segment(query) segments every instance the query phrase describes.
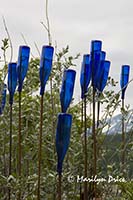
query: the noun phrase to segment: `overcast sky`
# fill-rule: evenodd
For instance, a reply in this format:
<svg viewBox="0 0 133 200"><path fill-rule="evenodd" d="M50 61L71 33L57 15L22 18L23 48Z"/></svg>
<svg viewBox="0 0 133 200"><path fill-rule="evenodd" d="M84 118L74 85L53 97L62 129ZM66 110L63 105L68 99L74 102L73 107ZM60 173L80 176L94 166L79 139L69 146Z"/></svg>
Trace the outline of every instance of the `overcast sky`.
<svg viewBox="0 0 133 200"><path fill-rule="evenodd" d="M101 1L95 0L49 0L49 13L53 44L56 39L59 49L60 49L68 44L70 47L70 53L75 56L78 52L82 55L85 53L89 53L90 45L90 41L95 39L99 39L103 41L103 48L107 53L107 59L111 61L111 70L110 75L119 81L120 73L120 66L128 63L131 67L130 79L133 79L133 11L133 0L99 0ZM45 31L40 23L42 21L46 22L45 15L45 0L0 0L0 14L1 18L0 29L0 41L4 38L6 34L3 25L2 20L2 16L4 16L12 39L14 50L14 60L18 59L16 57L19 45L23 44L23 40L20 33L23 33L35 56L39 56L35 48L34 43L35 41L37 43L40 50L41 50L42 45L47 44L47 35ZM126 103L131 105L133 109L133 83L131 83L127 90L127 94ZM81 61L82 57L78 61L77 71L80 71ZM76 93L77 99L81 95Z"/></svg>

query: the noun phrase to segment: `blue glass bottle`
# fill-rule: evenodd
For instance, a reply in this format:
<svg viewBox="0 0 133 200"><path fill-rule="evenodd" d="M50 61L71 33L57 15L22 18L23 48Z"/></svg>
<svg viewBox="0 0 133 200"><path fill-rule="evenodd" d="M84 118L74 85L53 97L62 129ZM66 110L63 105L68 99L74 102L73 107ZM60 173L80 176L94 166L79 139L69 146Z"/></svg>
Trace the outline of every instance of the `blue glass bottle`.
<svg viewBox="0 0 133 200"><path fill-rule="evenodd" d="M17 63L9 63L8 66L8 84L9 98L9 104L13 104L13 99L17 84L17 71L16 66L17 68Z"/></svg>
<svg viewBox="0 0 133 200"><path fill-rule="evenodd" d="M1 98L0 109L0 116L2 114L6 103L6 95L7 87L5 83L4 86L4 87L1 94Z"/></svg>
<svg viewBox="0 0 133 200"><path fill-rule="evenodd" d="M93 62L92 66L93 70L92 68L93 73L92 80L92 84L94 87L96 89L98 81L99 81L99 77L101 72L101 61L104 60L105 60L106 54L104 51L96 51L93 53L94 55L93 59L95 59L91 62Z"/></svg>
<svg viewBox="0 0 133 200"><path fill-rule="evenodd" d="M73 94L75 81L76 73L76 71L69 69L65 70L64 69L64 73L63 77L61 90L60 94L61 108L63 113L65 113L71 102Z"/></svg>
<svg viewBox="0 0 133 200"><path fill-rule="evenodd" d="M103 91L107 83L109 73L110 67L110 63L111 65L110 61L105 61L107 60L103 61L105 60L101 61L100 66L101 64L101 73L99 75L99 81L97 83L97 88L100 93Z"/></svg>
<svg viewBox="0 0 133 200"><path fill-rule="evenodd" d="M101 51L102 47L102 41L98 40L92 40L91 43L91 51L90 49L91 53L95 51Z"/></svg>
<svg viewBox="0 0 133 200"><path fill-rule="evenodd" d="M87 54L83 56L83 60L81 69L80 78L81 93L81 97L82 99L84 98L86 93L87 93L89 82L90 84L91 76L91 69L90 60L90 56L91 55Z"/></svg>
<svg viewBox="0 0 133 200"><path fill-rule="evenodd" d="M29 60L30 52L30 48L27 46L20 46L19 48L19 52L17 65L17 69L18 85L18 91L21 92L22 90L23 82L26 76L28 68Z"/></svg>
<svg viewBox="0 0 133 200"><path fill-rule="evenodd" d="M72 116L71 114L61 113L58 116L57 126L56 133L56 148L58 160L57 168L57 172L60 174L62 173L62 169L63 161L64 159L69 146L70 141L70 137L72 122Z"/></svg>
<svg viewBox="0 0 133 200"><path fill-rule="evenodd" d="M99 69L100 61L103 59L105 59L105 55L106 55L104 51L103 53L101 52L102 48L102 41L98 40L95 40L91 41L91 55L90 53L91 62L89 63L91 63L92 79L92 85L96 91L97 78L99 75L99 71L100 73Z"/></svg>
<svg viewBox="0 0 133 200"><path fill-rule="evenodd" d="M122 93L121 98L124 99L125 97L125 93L129 79L130 67L129 65L123 65L121 69L121 73L120 84L122 91Z"/></svg>
<svg viewBox="0 0 133 200"><path fill-rule="evenodd" d="M52 64L54 49L52 46L43 46L42 49L40 64L40 71L39 71L41 86L40 91L40 95L43 95L45 90L46 82L47 82L51 72L52 68Z"/></svg>

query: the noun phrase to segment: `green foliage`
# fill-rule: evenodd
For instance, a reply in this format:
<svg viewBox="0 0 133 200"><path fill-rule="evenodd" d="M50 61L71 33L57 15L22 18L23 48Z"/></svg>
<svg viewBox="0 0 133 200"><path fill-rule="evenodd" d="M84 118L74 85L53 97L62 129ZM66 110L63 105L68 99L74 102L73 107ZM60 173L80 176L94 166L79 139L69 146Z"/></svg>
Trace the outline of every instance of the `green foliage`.
<svg viewBox="0 0 133 200"><path fill-rule="evenodd" d="M4 52L8 49L9 45L8 42L10 41L6 38L2 40L3 46L1 48Z"/></svg>
<svg viewBox="0 0 133 200"><path fill-rule="evenodd" d="M123 198L126 200L126 199L131 200L132 200L133 196L133 183L130 181L126 183L119 183L118 185L122 192Z"/></svg>
<svg viewBox="0 0 133 200"><path fill-rule="evenodd" d="M12 158L12 175L8 176L9 142L9 117L10 109L8 101L9 97L7 94L7 103L3 114L0 118L0 195L0 199L7 200L8 188L11 188L12 194L12 199L16 199L19 189L21 189L23 199L28 200L32 200L36 199L38 164L38 139L40 123L40 98L38 89L40 85L39 80L39 58L29 60L30 61L28 73L24 83L22 94L22 171L21 184L20 184L17 171L18 147L18 92L15 92L13 108L13 133L12 137L13 141ZM75 65L74 61L78 58L79 54L75 57L69 56L69 47L67 46L55 55L53 66L53 70L49 81L47 85L47 90L44 97L43 127L42 156L41 196L43 200L48 199L48 200L57 199L57 187L58 177L56 171L57 157L55 149L55 137L57 114L61 111L60 106L59 92L61 84L64 69ZM101 125L97 131L98 153L98 176L102 177L110 174L114 176L120 175L120 156L121 152L120 145L121 141L118 135L114 136L107 136L103 130L106 125L106 119L113 116L114 110L120 106L119 93L115 93L114 90L107 89L100 97L100 102L105 105L103 119L100 123ZM83 184L76 183L76 178L72 184L68 180L69 175L73 175L75 179L77 175L84 175L84 137L83 139L84 132L81 121L81 101L77 104L72 104L69 109L68 112L73 115L73 121L70 145L67 155L64 161L63 172L63 200L76 199L80 199L80 187L83 193ZM107 200L111 199L111 194L113 199L117 198L118 199L130 199L132 192L132 184L127 182L128 183L110 185L106 183L98 185L98 192L100 196ZM127 154L129 162L127 162L127 174L128 178L132 176L131 167L132 131L127 139ZM88 147L88 176L91 176L92 154L92 148L93 142L91 134L87 139ZM0 69L0 85L3 85L3 75L7 70L7 66L4 65L4 69ZM91 87L88 93L87 105L91 107L92 99L92 91ZM92 125L92 118L91 113L87 117L87 128L90 129ZM115 87L117 83L113 79L109 78L108 85ZM2 50L6 51L8 47L8 40L4 40ZM127 107L124 112L128 111Z"/></svg>

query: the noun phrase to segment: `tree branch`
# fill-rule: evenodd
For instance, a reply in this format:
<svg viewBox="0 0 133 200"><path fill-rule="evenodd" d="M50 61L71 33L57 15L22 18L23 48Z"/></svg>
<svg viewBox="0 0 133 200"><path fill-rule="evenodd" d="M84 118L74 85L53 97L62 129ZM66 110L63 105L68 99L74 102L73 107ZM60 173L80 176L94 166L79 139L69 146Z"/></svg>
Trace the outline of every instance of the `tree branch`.
<svg viewBox="0 0 133 200"><path fill-rule="evenodd" d="M4 16L2 16L2 18L5 30L7 34L10 45L11 51L10 62L12 62L13 54L13 47L10 35L8 30Z"/></svg>

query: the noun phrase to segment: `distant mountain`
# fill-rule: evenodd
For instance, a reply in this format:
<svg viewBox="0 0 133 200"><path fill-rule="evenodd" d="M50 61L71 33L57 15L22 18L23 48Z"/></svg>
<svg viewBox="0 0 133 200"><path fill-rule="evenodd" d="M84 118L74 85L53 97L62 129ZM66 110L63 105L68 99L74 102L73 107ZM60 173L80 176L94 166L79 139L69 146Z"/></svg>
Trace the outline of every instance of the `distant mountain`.
<svg viewBox="0 0 133 200"><path fill-rule="evenodd" d="M114 134L121 134L122 130L122 116L123 115L120 114L116 115L113 117L109 119L107 119L107 123L110 127L108 131L107 128L103 129L103 133L107 134L107 135L111 134L109 135ZM129 131L133 130L133 109L129 111L125 117L125 132L129 132ZM92 134L92 126L91 128L87 128L87 136L91 136ZM81 137L84 137L84 133L83 134L82 132ZM99 127L100 129L100 125L102 128L102 123L101 125L99 123Z"/></svg>
<svg viewBox="0 0 133 200"><path fill-rule="evenodd" d="M110 119L108 119L107 124L108 122L111 126L108 132L108 134L110 134L121 133L122 125L122 116L123 115L119 114L115 116ZM127 132L131 130L132 128L133 130L133 108L132 111L131 109L125 117L125 131Z"/></svg>

